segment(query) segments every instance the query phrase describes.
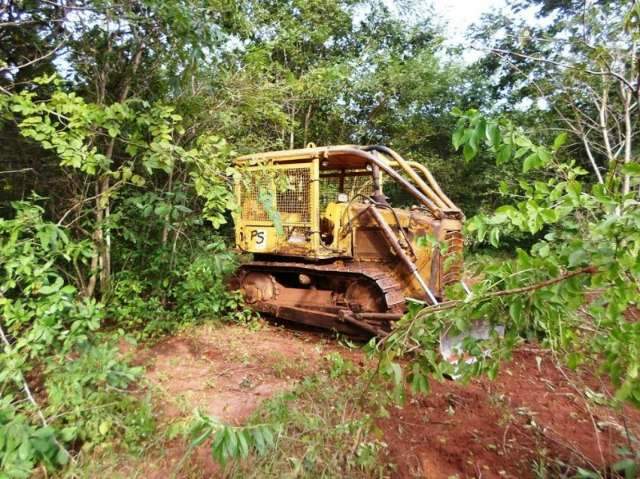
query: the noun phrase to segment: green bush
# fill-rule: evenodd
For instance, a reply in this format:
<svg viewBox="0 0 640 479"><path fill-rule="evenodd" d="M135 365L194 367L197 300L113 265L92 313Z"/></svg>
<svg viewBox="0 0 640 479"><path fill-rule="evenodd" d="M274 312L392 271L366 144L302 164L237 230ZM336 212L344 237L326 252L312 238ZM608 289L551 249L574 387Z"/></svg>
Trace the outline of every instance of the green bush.
<svg viewBox="0 0 640 479"><path fill-rule="evenodd" d="M82 298L74 286L67 281L72 264L82 261L91 255L91 246L86 242L75 242L71 240L65 230L54 224L44 221L42 217L43 211L39 206L26 202L17 202L13 204L16 213L13 219L0 219L0 313L5 331L14 341L11 349L30 359L40 359L54 353L68 352L77 345L87 341L90 334L98 328L102 314L100 306L93 300Z"/></svg>
<svg viewBox="0 0 640 479"><path fill-rule="evenodd" d="M480 214L466 222L466 232L478 243L499 248L505 238L529 236L531 240L528 250L517 248L512 258L486 261L482 266L482 277L468 297L460 289L457 297L443 304L412 311L401 320L384 343L389 358L397 357L410 347L414 357L410 376L415 384L424 384L429 373L440 376L453 370L434 353L442 332L456 333L467 330L477 321L505 326L504 338L496 334L484 345L470 338L464 342L465 351L479 359L470 365L461 360L457 371L465 377L482 372L495 376L501 359L523 340L535 338L551 349L571 367L599 365L599 371L608 377L616 388L616 399L640 405L640 324L632 318L640 303L640 210L635 189L625 192L621 175L636 189L640 183L640 166L633 163L609 171L606 182L591 185L585 178L586 171L574 162L562 159L560 151L568 136L560 133L550 146L537 144L509 120L486 118L476 110L455 113L459 120L453 136L454 148L462 147L464 156L470 160L483 148L495 156L497 164L520 165L524 177L516 184L503 186L503 193L509 201L490 215ZM394 378L402 377L399 363L387 362ZM490 346L494 353L487 358L486 346Z"/></svg>
<svg viewBox="0 0 640 479"><path fill-rule="evenodd" d="M107 344L88 346L78 350L75 358L59 358L51 367L45 383L48 399L48 403L45 411L49 417L53 418L56 426L67 431L66 438L70 441L79 441L85 448L100 444L102 448L114 440L125 446L135 446L138 441L149 436L154 431L154 424L149 405L129 392L129 387L139 379L142 373L142 368L129 366L122 358L116 346Z"/></svg>
<svg viewBox="0 0 640 479"><path fill-rule="evenodd" d="M157 278L145 271L124 271L117 274L108 306L108 314L114 326L140 338L154 338L173 331L178 327L204 320L222 320L226 319L243 320L251 317L251 313L245 309L240 293L229 290L227 283L228 278L236 268L237 263L235 255L228 251L223 241L217 240L210 243L200 245L198 251L176 258L176 265L161 278Z"/></svg>
<svg viewBox="0 0 640 479"><path fill-rule="evenodd" d="M226 281L230 274L235 270L237 263L235 256L227 251L225 243L213 243L209 245L185 267L184 271L178 272L179 276L175 290L176 309L179 315L187 320L194 320L204 317L213 319L227 316L241 317L243 304L239 293L229 291ZM241 316L236 316L239 311Z"/></svg>
<svg viewBox="0 0 640 479"><path fill-rule="evenodd" d="M32 425L29 417L19 412L13 402L14 398L10 396L0 397L0 478L25 478L30 477L32 471L37 464L42 464L49 472L68 463L69 458L66 450L61 447L56 437L57 432L52 426L42 427Z"/></svg>
<svg viewBox="0 0 640 479"><path fill-rule="evenodd" d="M75 453L82 447L111 444L134 445L140 437L151 434L154 426L148 406L130 393L129 387L140 375L142 369L129 366L108 339L95 335L103 316L103 308L99 303L83 298L69 281L74 264L90 257L91 247L86 243L72 241L64 229L43 219L43 210L31 202L14 203L15 213L14 219L0 219L0 325L2 329L2 348L0 352L0 477L28 477L34 468L43 465L48 471L67 464L69 452Z"/></svg>

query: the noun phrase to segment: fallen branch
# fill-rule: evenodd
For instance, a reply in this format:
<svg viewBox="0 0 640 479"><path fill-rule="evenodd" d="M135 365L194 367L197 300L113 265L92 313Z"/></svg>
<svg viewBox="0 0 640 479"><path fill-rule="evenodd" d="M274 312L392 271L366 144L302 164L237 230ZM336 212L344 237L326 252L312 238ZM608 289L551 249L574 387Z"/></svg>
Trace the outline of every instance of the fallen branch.
<svg viewBox="0 0 640 479"><path fill-rule="evenodd" d="M559 283L576 276L583 274L593 274L597 272L597 268L591 266L568 272L560 276L527 286L493 292L473 299L474 302L479 302L499 297L521 294L540 289ZM424 308L415 317L420 317L430 314L455 308L466 302L463 300L452 300Z"/></svg>
<svg viewBox="0 0 640 479"><path fill-rule="evenodd" d="M597 268L593 266L589 266L568 272L560 276L527 286L523 287L489 293L479 297L474 297L472 301L476 303L499 297L521 294L551 286L576 276L583 274L593 274L597 272ZM428 315L456 308L467 303L463 300L451 300L434 305L425 307L415 315L408 327L402 328L402 332L407 335L417 320L421 319ZM391 335L397 333L398 328L380 339L379 344L384 344Z"/></svg>

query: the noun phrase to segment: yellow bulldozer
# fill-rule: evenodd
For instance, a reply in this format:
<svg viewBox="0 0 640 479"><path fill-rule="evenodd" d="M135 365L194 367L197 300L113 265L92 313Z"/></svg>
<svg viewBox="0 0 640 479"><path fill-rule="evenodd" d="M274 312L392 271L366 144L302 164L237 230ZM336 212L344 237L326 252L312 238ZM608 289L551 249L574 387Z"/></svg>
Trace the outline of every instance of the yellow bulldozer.
<svg viewBox="0 0 640 479"><path fill-rule="evenodd" d="M393 323L403 316L410 300L434 305L443 299L445 285L460 281L462 262L462 212L443 192L425 165L403 159L396 151L383 146L356 146L352 145L317 147L311 144L307 148L254 154L238 158L235 163L240 172L235 183L235 194L239 207L234 216L236 249L252 255L252 260L242 265L235 280L248 305L257 311L282 319L334 330L358 337L381 336L391 331ZM392 207L386 194L387 190L401 191L413 203L405 208Z"/></svg>

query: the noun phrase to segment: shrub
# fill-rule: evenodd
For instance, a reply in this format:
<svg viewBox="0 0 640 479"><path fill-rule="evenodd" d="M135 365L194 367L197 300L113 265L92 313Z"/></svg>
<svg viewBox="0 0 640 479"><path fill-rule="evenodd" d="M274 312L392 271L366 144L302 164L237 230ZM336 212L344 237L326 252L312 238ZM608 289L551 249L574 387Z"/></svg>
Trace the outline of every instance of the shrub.
<svg viewBox="0 0 640 479"><path fill-rule="evenodd" d="M139 377L141 370L130 366L121 358L117 348L95 334L103 316L103 308L97 302L83 298L68 280L73 263L90 257L91 248L87 243L71 241L64 229L43 219L43 210L30 202L14 203L15 213L14 219L0 219L0 308L2 349L0 355L0 462L7 477L28 477L35 466L43 465L48 471L66 464L69 454L82 446L93 445L124 439L125 446L153 430L149 409L128 391L129 385Z"/></svg>
<svg viewBox="0 0 640 479"><path fill-rule="evenodd" d="M161 277L157 277L153 268L149 271L124 271L117 274L108 306L108 315L112 319L113 325L141 338L154 338L170 332L181 326L205 320L222 320L226 319L245 320L251 317L251 313L245 309L240 293L229 290L227 283L228 278L236 268L237 262L236 256L228 250L223 240L214 239L209 242L199 242L192 251L181 251L174 260L175 266L169 270L165 269L165 274ZM155 255L162 255L162 251L157 251ZM149 261L155 263L153 257Z"/></svg>

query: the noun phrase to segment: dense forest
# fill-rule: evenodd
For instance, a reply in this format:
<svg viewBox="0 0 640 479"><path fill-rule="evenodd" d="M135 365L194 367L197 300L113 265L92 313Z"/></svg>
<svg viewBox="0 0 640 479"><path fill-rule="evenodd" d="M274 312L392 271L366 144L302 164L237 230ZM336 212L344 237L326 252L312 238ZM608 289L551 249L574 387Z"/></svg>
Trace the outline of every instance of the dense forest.
<svg viewBox="0 0 640 479"><path fill-rule="evenodd" d="M342 0L2 0L0 8L0 477L91 477L116 471L124 475L178 438L187 446L166 477L202 477L197 469L184 472L195 451L204 446L215 458L220 476L236 477L395 477L374 424L377 411L428 392L453 367L437 355L439 336L451 326L461 331L480 318L507 326L504 337L496 338L490 358L476 343L467 347L479 359L457 371L465 382L482 375L494 378L520 345L535 342L569 371L594 370L607 391L589 394L617 411L640 407L640 167L637 138L640 116L640 2L624 0L519 0L480 18L455 44L435 9L418 1ZM304 147L308 145L383 144L430 168L442 187L466 214L465 257L469 277L481 272L470 297L453 287L445 304L411 309L386 339L366 346L369 367L360 368L334 351L326 355L327 375L302 380L295 397L278 396L248 422L233 425L201 413L181 421L164 422L158 418L156 391L147 385L139 351L199 325L238 325L248 333L265 327L226 283L242 258L233 252L234 158L242 154ZM599 471L585 463L554 465L537 477L635 477L640 459L640 437L625 423L625 447ZM316 422L308 422L315 403L325 408Z"/></svg>

